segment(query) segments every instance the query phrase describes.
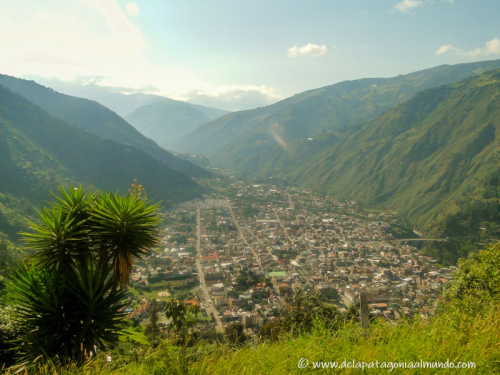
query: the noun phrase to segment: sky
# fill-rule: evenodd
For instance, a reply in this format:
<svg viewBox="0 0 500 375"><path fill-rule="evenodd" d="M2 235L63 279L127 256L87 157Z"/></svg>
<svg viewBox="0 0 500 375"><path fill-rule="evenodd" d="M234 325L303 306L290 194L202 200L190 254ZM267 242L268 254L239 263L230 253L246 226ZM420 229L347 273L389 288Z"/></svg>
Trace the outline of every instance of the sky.
<svg viewBox="0 0 500 375"><path fill-rule="evenodd" d="M124 93L145 92L233 111L263 106L304 91L342 81L370 77L390 77L440 65L496 59L500 58L500 0L241 0L31 0L0 0L0 73L33 79L57 89L58 85L85 85Z"/></svg>

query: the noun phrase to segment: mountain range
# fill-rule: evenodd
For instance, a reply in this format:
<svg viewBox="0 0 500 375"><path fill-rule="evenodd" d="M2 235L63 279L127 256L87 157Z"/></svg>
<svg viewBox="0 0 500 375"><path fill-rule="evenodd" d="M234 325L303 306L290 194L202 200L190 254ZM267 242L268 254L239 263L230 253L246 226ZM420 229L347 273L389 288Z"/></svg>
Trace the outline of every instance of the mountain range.
<svg viewBox="0 0 500 375"><path fill-rule="evenodd" d="M170 99L164 98L153 103L141 106L124 118L139 131L146 136L154 140L161 146L171 150L174 146L183 136L196 129L202 124L212 120L228 113L227 111L217 109L193 104Z"/></svg>
<svg viewBox="0 0 500 375"><path fill-rule="evenodd" d="M0 85L0 177L0 231L15 238L18 231L25 228L25 223L21 217L34 213L33 206L37 207L50 197L50 192L57 190L59 185L82 184L111 191L126 192L135 178L145 187L149 197L157 201L163 200L163 206L199 197L204 190L190 178L133 146L121 144L107 138L100 137L53 116L23 97Z"/></svg>
<svg viewBox="0 0 500 375"><path fill-rule="evenodd" d="M246 158L254 157L276 145L281 145L286 148L289 142L314 137L326 131L340 129L354 123L365 121L380 115L396 105L409 99L419 92L433 87L456 82L462 79L500 67L500 60L441 66L391 78L370 78L343 82L298 94L267 107L231 113L204 124L194 131L186 135L175 145L174 149L183 152L203 154L216 166L232 168L236 170L243 170L243 165L248 165Z"/></svg>
<svg viewBox="0 0 500 375"><path fill-rule="evenodd" d="M86 82L82 84L68 82L36 76L32 76L35 81L65 94L88 99L95 101L110 109L127 121L148 138L153 139L162 147L169 149L184 135L194 130L200 125L228 113L227 111L172 99L162 96L143 92L129 94L113 91L118 89L100 86L94 82ZM154 87L149 88L154 91Z"/></svg>
<svg viewBox="0 0 500 375"><path fill-rule="evenodd" d="M97 102L62 94L34 82L5 75L0 75L0 84L19 94L40 107L50 114L65 121L70 124L86 130L101 137L108 138L116 142L133 146L145 152L173 169L192 177L208 177L213 176L210 172L188 161L176 157L142 134L117 114Z"/></svg>
<svg viewBox="0 0 500 375"><path fill-rule="evenodd" d="M207 159L194 155L204 153L213 164L262 178L284 178L290 184L336 196L353 198L373 208L394 210L406 216L415 227L427 234L459 236L483 230L487 233L500 233L500 100L500 60L444 66L392 78L378 78L344 82L299 94L267 107L227 114L203 124L179 140L173 147L187 152L173 155L140 133L114 112L93 101L64 95L30 81L0 75L0 83L22 95L26 100L3 87L0 111L2 167L0 189L0 228L19 226L13 214L46 196L48 189L63 183L75 182L107 189L124 189L137 177L155 199L176 202L199 196L203 190L187 176L206 177L212 175L200 166L209 166ZM181 127L185 131L191 123L221 114L218 110L164 99L146 103L150 98L141 97L144 103L126 117L131 122L140 122L156 134L155 140L160 141L166 117L182 119L168 124L169 128ZM171 137L160 142L171 145ZM454 254L451 264L461 254Z"/></svg>
<svg viewBox="0 0 500 375"><path fill-rule="evenodd" d="M476 200L486 205L490 199L488 219L500 223L500 215L496 193L500 188L499 181L489 177L498 175L500 170L500 68L450 85L445 85L419 93L409 100L396 106L374 119L338 130L325 133L310 140L301 140L290 143L287 148L277 146L247 160L242 168L261 176L279 176L287 178L291 184L323 192L333 196L351 197L369 206L395 210L406 216L420 229L428 233L440 234L445 216L457 214L466 205ZM475 216L475 225L479 226L482 217ZM486 186L493 194L484 195Z"/></svg>
<svg viewBox="0 0 500 375"><path fill-rule="evenodd" d="M54 78L46 78L42 76L34 75L25 75L24 79L32 80L44 86L49 87L61 93L71 96L88 99L97 102L111 110L120 116L124 117L140 107L164 99L165 97L153 94L141 92L127 93L131 89L109 87L101 85L97 82L90 80L82 82L72 82L64 81ZM153 92L155 89L151 87L150 88Z"/></svg>

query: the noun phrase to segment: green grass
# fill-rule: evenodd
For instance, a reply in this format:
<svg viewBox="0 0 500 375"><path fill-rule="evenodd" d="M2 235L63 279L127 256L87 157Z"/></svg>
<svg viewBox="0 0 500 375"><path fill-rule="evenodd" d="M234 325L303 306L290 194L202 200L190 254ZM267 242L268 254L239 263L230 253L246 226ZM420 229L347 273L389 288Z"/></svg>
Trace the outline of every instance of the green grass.
<svg viewBox="0 0 500 375"><path fill-rule="evenodd" d="M146 346L150 345L149 341L143 333L132 328L129 328L122 330L122 334L120 337L120 341L123 342L127 341L127 339L129 339L141 345L146 345Z"/></svg>
<svg viewBox="0 0 500 375"><path fill-rule="evenodd" d="M209 316L205 314L201 313L203 314L199 314L197 317L198 322L204 323L208 322L212 320L211 316Z"/></svg>
<svg viewBox="0 0 500 375"><path fill-rule="evenodd" d="M168 280L161 283L164 283L166 285L170 285L173 287L182 287L186 285L188 281L184 280ZM154 284L153 282L152 284L149 285L154 288L158 283Z"/></svg>
<svg viewBox="0 0 500 375"><path fill-rule="evenodd" d="M142 290L142 294L136 289L130 286L128 288L129 293L133 295L135 298L142 299L152 300L153 298L161 301L168 301L172 298L170 297L161 297L157 294L162 290L156 291L147 292Z"/></svg>
<svg viewBox="0 0 500 375"><path fill-rule="evenodd" d="M312 363L318 361L330 361L387 362L416 362L421 360L432 362L467 362L471 361L476 363L476 370L437 369L424 371L426 373L453 374L457 373L491 374L500 371L500 308L498 304L481 315L470 317L452 312L447 313L429 321L418 319L410 323L402 323L395 325L389 322L378 322L372 324L366 333L356 324L348 324L340 331L332 332L319 327L310 334L297 337L287 337L276 343L262 343L236 348L226 345L200 345L184 349L174 346L166 340L158 348L136 353L132 356L114 357L113 363L108 364L101 358L91 361L79 369L74 367L70 368L58 369L58 374L234 374L278 374L331 373L362 374L389 373L389 370L371 369L363 371L356 369L333 370L329 369L312 369ZM303 370L296 367L300 358L309 359L309 366ZM392 373L419 374L424 372L408 368L406 371L396 370ZM45 366L39 373L54 373L50 366Z"/></svg>
<svg viewBox="0 0 500 375"><path fill-rule="evenodd" d="M128 290L129 294L133 295L134 297L139 298L140 296L139 291L138 291L134 288L130 286L128 286Z"/></svg>

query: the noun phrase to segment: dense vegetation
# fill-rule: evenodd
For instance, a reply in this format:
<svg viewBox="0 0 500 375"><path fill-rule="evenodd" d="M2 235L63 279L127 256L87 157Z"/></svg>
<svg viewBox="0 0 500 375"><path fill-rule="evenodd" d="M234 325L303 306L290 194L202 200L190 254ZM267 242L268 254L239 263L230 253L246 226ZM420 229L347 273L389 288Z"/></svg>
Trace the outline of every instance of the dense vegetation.
<svg viewBox="0 0 500 375"><path fill-rule="evenodd" d="M469 252L474 251L478 243L487 243L493 238L500 238L500 203L498 199L477 199L463 203L457 213L446 215L442 223L442 235L448 238L448 242L435 243L424 248L425 252L446 264L455 264L460 257L465 257Z"/></svg>
<svg viewBox="0 0 500 375"><path fill-rule="evenodd" d="M110 139L116 142L133 146L174 169L192 177L210 177L211 173L202 168L195 165L186 160L179 159L160 147L152 140L145 137L132 126L112 111L96 102L62 94L33 82L0 74L0 84L21 95L50 114L72 125L83 129L102 137Z"/></svg>
<svg viewBox="0 0 500 375"><path fill-rule="evenodd" d="M213 165L242 170L248 157L258 157L260 153L276 145L286 146L292 141L316 136L323 132L342 128L351 124L371 119L424 90L446 84L457 82L467 77L500 67L500 60L448 66L446 65L392 78L373 78L341 82L336 84L298 94L270 106L246 111L231 113L201 126L193 132L186 135L173 149L180 151L206 155ZM302 159L307 160L309 155L305 154Z"/></svg>
<svg viewBox="0 0 500 375"><path fill-rule="evenodd" d="M59 184L80 183L108 190L126 192L135 177L146 187L151 198L164 201L165 205L198 197L203 189L187 176L170 168L140 150L99 137L51 116L39 107L0 85L0 181L0 232L7 233L12 241L18 239L17 233L26 226L23 216L34 217L34 208L50 197L50 191L56 189Z"/></svg>

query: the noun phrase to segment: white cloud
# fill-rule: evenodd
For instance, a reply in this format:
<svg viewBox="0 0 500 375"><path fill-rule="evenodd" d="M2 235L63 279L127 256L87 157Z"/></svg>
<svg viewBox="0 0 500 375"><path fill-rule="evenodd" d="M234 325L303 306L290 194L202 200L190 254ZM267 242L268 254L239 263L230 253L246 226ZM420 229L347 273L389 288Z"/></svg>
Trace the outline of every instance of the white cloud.
<svg viewBox="0 0 500 375"><path fill-rule="evenodd" d="M129 2L126 6L127 13L132 16L137 16L139 12L139 8L138 7L135 3L131 2Z"/></svg>
<svg viewBox="0 0 500 375"><path fill-rule="evenodd" d="M290 48L287 50L289 57L308 56L322 56L326 55L327 51L328 51L326 45L321 45L321 46L310 43L306 45L301 47L299 47L295 46Z"/></svg>
<svg viewBox="0 0 500 375"><path fill-rule="evenodd" d="M435 4L435 0L403 0L393 6L392 11L398 10L396 11L398 11L409 14L413 14L412 11L416 8L424 4ZM442 3L454 4L456 0L441 0Z"/></svg>
<svg viewBox="0 0 500 375"><path fill-rule="evenodd" d="M410 14L412 10L424 3L420 0L404 0L394 6L392 10L397 10L406 13Z"/></svg>
<svg viewBox="0 0 500 375"><path fill-rule="evenodd" d="M82 77L87 77L95 86L127 93L136 91L149 92L180 100L194 99L193 93L198 92L211 98L220 98L223 103L229 103L232 96L236 103L246 107L245 96L252 102L267 103L282 99L271 87L254 85L231 87L218 85L202 79L187 67L168 66L159 64L152 64L143 57L148 47L147 42L140 31L131 21L127 14L131 10L122 8L113 0L83 0L69 3L64 0L56 0L39 9L31 8L22 13L16 1L3 3L0 15L0 52L9 58L0 59L0 73L16 76L39 76L47 78L56 78L66 82L81 83ZM259 94L261 100L254 100Z"/></svg>
<svg viewBox="0 0 500 375"><path fill-rule="evenodd" d="M495 38L485 43L487 44L483 47L479 47L471 51L465 52L463 53L467 56L474 57L480 56L499 55L500 53L500 39L496 38Z"/></svg>
<svg viewBox="0 0 500 375"><path fill-rule="evenodd" d="M440 55L446 53L451 49L452 49L452 45L445 45L441 46L436 52L436 55Z"/></svg>
<svg viewBox="0 0 500 375"><path fill-rule="evenodd" d="M441 47L436 51L436 55L440 55L445 53L452 52L463 57L475 58L478 57L483 56L500 55L500 39L495 37L491 40L487 42L483 47L478 47L474 49L469 51L465 51L451 45L445 45Z"/></svg>

